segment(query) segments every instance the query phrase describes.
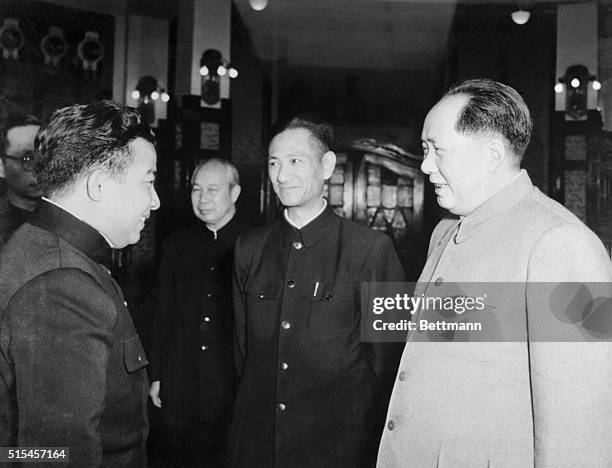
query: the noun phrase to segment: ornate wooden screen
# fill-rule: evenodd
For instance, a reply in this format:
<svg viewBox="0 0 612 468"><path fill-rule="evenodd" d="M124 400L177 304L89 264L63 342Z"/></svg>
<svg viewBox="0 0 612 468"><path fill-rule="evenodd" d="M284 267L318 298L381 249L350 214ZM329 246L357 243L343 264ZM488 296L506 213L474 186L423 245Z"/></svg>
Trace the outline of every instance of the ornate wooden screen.
<svg viewBox="0 0 612 468"><path fill-rule="evenodd" d="M549 174L550 182L550 195L565 206L589 226L602 240L610 254L612 254L612 139L610 132L603 131L600 111L589 110L586 121L566 121L562 112L554 112L552 119L551 132L552 138Z"/></svg>
<svg viewBox="0 0 612 468"><path fill-rule="evenodd" d="M336 168L326 187L326 195L335 212L340 215L389 234L393 239L409 279L416 279L422 263L424 186L424 179L420 170L420 158L411 155L392 145L381 146L370 140L363 141L353 143L347 150L336 153L338 157Z"/></svg>
<svg viewBox="0 0 612 468"><path fill-rule="evenodd" d="M587 223L599 236L606 246L608 252L612 257L612 132L603 132L591 138L589 148L590 153L587 185Z"/></svg>

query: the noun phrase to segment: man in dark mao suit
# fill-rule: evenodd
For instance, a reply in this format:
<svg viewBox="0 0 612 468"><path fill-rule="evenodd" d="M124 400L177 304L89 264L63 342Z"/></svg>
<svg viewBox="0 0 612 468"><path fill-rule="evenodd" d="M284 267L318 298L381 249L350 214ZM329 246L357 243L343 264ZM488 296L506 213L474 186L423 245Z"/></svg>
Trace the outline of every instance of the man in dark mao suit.
<svg viewBox="0 0 612 468"><path fill-rule="evenodd" d="M232 428L231 456L234 467L363 467L373 465L391 385L399 356L395 344L365 343L360 341L360 286L362 282L404 281L404 274L391 240L385 235L337 216L323 197L324 181L333 174L336 158L331 149L333 136L329 125L296 117L274 132L269 148L268 172L275 191L286 208L281 219L238 239L235 252L234 304L237 334L237 358L240 380Z"/></svg>
<svg viewBox="0 0 612 468"><path fill-rule="evenodd" d="M147 219L160 203L154 187L156 156L152 135L137 113L108 101L100 101L85 105L74 105L56 111L37 136L36 148L40 155L37 171L44 197L30 220L19 228L4 247L0 259L0 446L39 447L68 447L70 467L142 467L146 465L144 448L148 431L146 404L148 383L145 368L147 361L119 286L101 263L108 256L109 248L121 248L138 241Z"/></svg>
<svg viewBox="0 0 612 468"><path fill-rule="evenodd" d="M192 207L199 224L175 232L165 240L159 274L158 306L155 312L153 341L150 355L151 363L149 372L152 382L150 392L154 405L161 409L168 440L167 454L170 461L187 466L212 467L225 466L226 434L232 413L236 386L236 379L233 358L233 319L231 289L234 244L239 235L249 230L249 225L237 216L235 205L241 190L237 168L228 160L212 158L198 165L193 173L191 195Z"/></svg>

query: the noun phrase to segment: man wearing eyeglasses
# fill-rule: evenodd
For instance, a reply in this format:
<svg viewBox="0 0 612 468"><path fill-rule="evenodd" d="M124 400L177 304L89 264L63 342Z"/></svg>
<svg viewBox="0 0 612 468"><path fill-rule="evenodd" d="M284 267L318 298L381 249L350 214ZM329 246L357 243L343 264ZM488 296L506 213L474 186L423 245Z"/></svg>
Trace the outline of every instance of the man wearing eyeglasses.
<svg viewBox="0 0 612 468"><path fill-rule="evenodd" d="M34 210L41 196L40 189L33 171L33 156L34 138L40 126L40 121L35 117L24 113L4 99L1 105L5 109L0 128L0 158L1 162L0 173L4 172L6 191L0 197L0 247L5 243L15 229L21 225L29 213Z"/></svg>

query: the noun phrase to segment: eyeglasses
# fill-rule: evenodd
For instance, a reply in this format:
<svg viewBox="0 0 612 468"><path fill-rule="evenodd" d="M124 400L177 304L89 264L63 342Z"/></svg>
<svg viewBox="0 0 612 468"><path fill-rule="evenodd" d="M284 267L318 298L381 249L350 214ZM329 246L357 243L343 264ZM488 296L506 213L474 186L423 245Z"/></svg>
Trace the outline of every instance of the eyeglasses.
<svg viewBox="0 0 612 468"><path fill-rule="evenodd" d="M8 155L4 154L3 157L10 159L17 160L21 162L21 166L25 171L29 172L33 171L35 157L35 153L31 151L26 151L23 156L16 156Z"/></svg>

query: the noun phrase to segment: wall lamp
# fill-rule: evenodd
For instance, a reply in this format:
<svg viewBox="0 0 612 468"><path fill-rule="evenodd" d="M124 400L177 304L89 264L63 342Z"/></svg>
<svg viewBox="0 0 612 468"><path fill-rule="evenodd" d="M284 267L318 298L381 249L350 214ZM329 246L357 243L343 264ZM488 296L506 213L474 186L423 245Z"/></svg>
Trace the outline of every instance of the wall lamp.
<svg viewBox="0 0 612 468"><path fill-rule="evenodd" d="M237 78L239 72L227 62L222 56L221 52L215 49L207 49L202 55L200 63L200 74L202 78L201 83L201 97L206 104L213 105L220 101L220 77L227 76L232 79Z"/></svg>
<svg viewBox="0 0 612 468"><path fill-rule="evenodd" d="M139 80L135 90L131 92L131 97L138 102L137 108L146 122L150 125L154 123L156 118L155 111L155 102L159 100L166 104L170 99L170 96L165 89L160 87L156 79L151 76L142 76Z"/></svg>
<svg viewBox="0 0 612 468"><path fill-rule="evenodd" d="M164 88L161 88L155 78L151 76L142 76L139 80L135 90L131 92L131 97L136 100L142 100L146 105L151 100L155 101L159 99L163 102L168 102L171 98Z"/></svg>
<svg viewBox="0 0 612 468"><path fill-rule="evenodd" d="M572 65L566 69L565 75L559 78L554 87L555 92L559 94L566 91L566 112L571 118L578 119L584 117L587 112L587 95L589 82L593 90L597 91L601 89L601 83L597 80L595 75L591 74L586 66L582 65Z"/></svg>

